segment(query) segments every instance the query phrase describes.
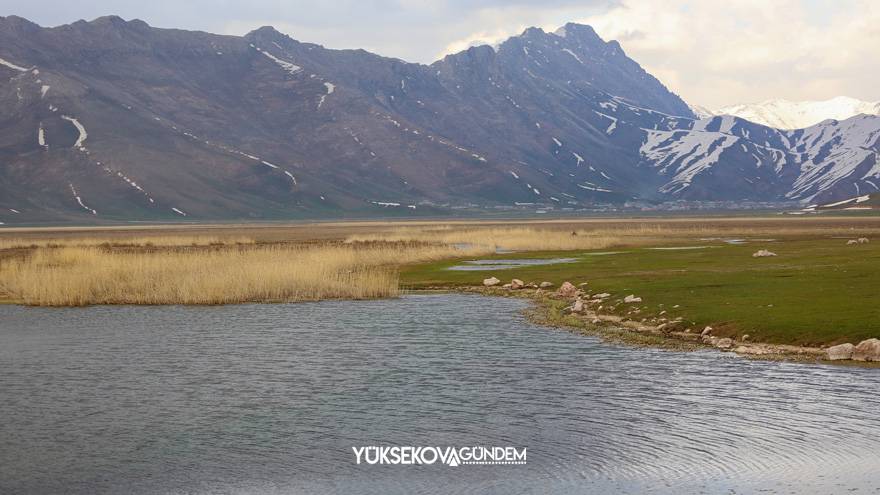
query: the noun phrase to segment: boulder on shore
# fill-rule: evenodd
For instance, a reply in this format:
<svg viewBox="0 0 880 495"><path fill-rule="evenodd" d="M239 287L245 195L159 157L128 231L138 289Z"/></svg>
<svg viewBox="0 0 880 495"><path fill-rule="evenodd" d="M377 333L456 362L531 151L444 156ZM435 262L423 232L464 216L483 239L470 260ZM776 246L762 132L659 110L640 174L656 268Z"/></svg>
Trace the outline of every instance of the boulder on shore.
<svg viewBox="0 0 880 495"><path fill-rule="evenodd" d="M754 253L752 256L756 258L761 257L773 257L778 256L774 253L770 251L765 249L761 249Z"/></svg>
<svg viewBox="0 0 880 495"><path fill-rule="evenodd" d="M575 313L579 313L583 312L584 308L584 304L582 299L578 298L574 303L571 309L571 311Z"/></svg>
<svg viewBox="0 0 880 495"><path fill-rule="evenodd" d="M856 245L860 243L858 241L854 239L851 239L846 242L846 245Z"/></svg>
<svg viewBox="0 0 880 495"><path fill-rule="evenodd" d="M487 287L495 286L501 282L498 278L494 277L493 277L488 278L483 280L483 285Z"/></svg>
<svg viewBox="0 0 880 495"><path fill-rule="evenodd" d="M713 330L714 329L710 326L707 326L702 330L700 335L703 336L709 335Z"/></svg>
<svg viewBox="0 0 880 495"><path fill-rule="evenodd" d="M554 283L548 281L544 281L539 284L539 287L544 289L548 288L553 287Z"/></svg>
<svg viewBox="0 0 880 495"><path fill-rule="evenodd" d="M574 285L567 281L560 286L560 287L557 291L557 295L564 297L574 297L576 294L578 289Z"/></svg>
<svg viewBox="0 0 880 495"><path fill-rule="evenodd" d="M726 338L721 338L714 342L715 347L722 349L728 349L732 348L734 343L733 339L724 337Z"/></svg>
<svg viewBox="0 0 880 495"><path fill-rule="evenodd" d="M826 350L826 356L828 360L848 360L852 358L855 347L852 343L845 343L843 344L837 345L830 347Z"/></svg>
<svg viewBox="0 0 880 495"><path fill-rule="evenodd" d="M641 297L637 297L632 294L630 294L624 298L624 303L633 303L642 302L642 298Z"/></svg>
<svg viewBox="0 0 880 495"><path fill-rule="evenodd" d="M853 351L852 358L853 360L862 361L880 361L880 339L872 338L863 341L856 345Z"/></svg>
<svg viewBox="0 0 880 495"><path fill-rule="evenodd" d="M523 281L519 279L512 279L510 284L510 288L513 289L522 289L525 285Z"/></svg>
<svg viewBox="0 0 880 495"><path fill-rule="evenodd" d="M861 237L863 238L858 238L857 241L860 244L865 244L869 243L869 239L867 238Z"/></svg>

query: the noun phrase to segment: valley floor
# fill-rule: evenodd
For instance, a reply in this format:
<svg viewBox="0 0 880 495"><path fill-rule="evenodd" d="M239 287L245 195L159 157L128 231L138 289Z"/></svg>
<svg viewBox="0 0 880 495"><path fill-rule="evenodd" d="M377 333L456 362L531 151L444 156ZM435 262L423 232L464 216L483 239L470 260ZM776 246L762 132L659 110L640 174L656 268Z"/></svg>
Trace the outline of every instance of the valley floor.
<svg viewBox="0 0 880 495"><path fill-rule="evenodd" d="M400 291L433 288L472 290L483 287L483 280L494 276L506 283L515 278L530 283L552 282L553 289L523 292L544 302L548 318L564 324L585 327L596 321L620 326L657 328L697 337L709 325L713 337L741 342L820 347L880 337L880 310L873 299L880 291L880 216L854 216L795 218L769 217L567 220L498 222L336 223L320 224L215 226L86 230L79 229L0 231L0 301L38 305L138 304L204 304L382 297L396 296ZM569 304L545 297L567 280L581 288L587 300L598 294L609 294L584 311L591 316L572 321L563 308ZM771 250L776 256L752 257L760 249ZM497 266L467 263L485 259ZM861 237L870 241L862 244L847 244ZM630 294L641 301L624 302Z"/></svg>

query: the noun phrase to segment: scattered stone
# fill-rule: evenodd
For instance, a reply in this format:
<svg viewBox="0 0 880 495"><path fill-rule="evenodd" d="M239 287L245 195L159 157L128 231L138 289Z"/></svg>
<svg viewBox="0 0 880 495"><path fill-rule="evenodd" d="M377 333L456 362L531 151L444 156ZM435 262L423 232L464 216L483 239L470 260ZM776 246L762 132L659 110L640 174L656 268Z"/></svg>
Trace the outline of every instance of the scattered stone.
<svg viewBox="0 0 880 495"><path fill-rule="evenodd" d="M537 289L538 287L538 285L534 283L530 283L525 286L528 288Z"/></svg>
<svg viewBox="0 0 880 495"><path fill-rule="evenodd" d="M674 308L679 308L680 306L681 305L677 304L672 307Z"/></svg>
<svg viewBox="0 0 880 495"><path fill-rule="evenodd" d="M577 299L574 303L572 307L571 311L577 313L581 313L584 309L584 304L582 300L581 299Z"/></svg>
<svg viewBox="0 0 880 495"><path fill-rule="evenodd" d="M658 314L661 316L666 314L668 313L664 310L665 311L662 311Z"/></svg>
<svg viewBox="0 0 880 495"><path fill-rule="evenodd" d="M861 237L863 238L858 238L857 241L860 244L865 244L869 243L869 239L867 238Z"/></svg>
<svg viewBox="0 0 880 495"><path fill-rule="evenodd" d="M596 318L592 320L592 324L600 324L601 322L601 320L597 318Z"/></svg>
<svg viewBox="0 0 880 495"><path fill-rule="evenodd" d="M741 341L743 342L747 342L749 340L750 336L749 334L744 334L743 336L742 334Z"/></svg>
<svg viewBox="0 0 880 495"><path fill-rule="evenodd" d="M856 346L850 343L845 343L843 344L837 345L830 347L826 350L826 355L828 360L847 360L852 359L854 351Z"/></svg>
<svg viewBox="0 0 880 495"><path fill-rule="evenodd" d="M578 284L578 287L583 287L588 285L588 282L585 282Z"/></svg>
<svg viewBox="0 0 880 495"><path fill-rule="evenodd" d="M740 345L733 349L733 353L734 352L738 354L759 355L778 354L778 351L773 349L769 347L757 345Z"/></svg>
<svg viewBox="0 0 880 495"><path fill-rule="evenodd" d="M714 342L715 347L722 349L729 349L733 347L733 340L730 338L721 338Z"/></svg>
<svg viewBox="0 0 880 495"><path fill-rule="evenodd" d="M512 280L510 284L510 288L515 290L520 289L522 289L525 285L523 281L519 279L512 279Z"/></svg>
<svg viewBox="0 0 880 495"><path fill-rule="evenodd" d="M511 284L509 283L502 285L502 288L506 289L510 289L511 288Z"/></svg>
<svg viewBox="0 0 880 495"><path fill-rule="evenodd" d="M861 342L855 347L852 356L852 360L863 361L880 361L880 339L872 338L873 339L868 339Z"/></svg>
<svg viewBox="0 0 880 495"><path fill-rule="evenodd" d="M592 296L593 299L597 299L602 300L600 299L605 299L611 296L611 294L607 293L599 293L601 294L596 294Z"/></svg>
<svg viewBox="0 0 880 495"><path fill-rule="evenodd" d="M761 249L753 254L752 256L756 258L761 257L773 257L777 256L776 254L770 251L765 249Z"/></svg>
<svg viewBox="0 0 880 495"><path fill-rule="evenodd" d="M637 297L631 294L627 296L626 296L623 301L625 303L633 303L642 302L642 298L641 297Z"/></svg>
<svg viewBox="0 0 880 495"><path fill-rule="evenodd" d="M851 239L846 242L846 245L855 245L859 244L857 240L853 239Z"/></svg>
<svg viewBox="0 0 880 495"><path fill-rule="evenodd" d="M710 335L713 330L714 329L710 326L706 326L702 331L700 335L703 336L705 336Z"/></svg>
<svg viewBox="0 0 880 495"><path fill-rule="evenodd" d="M483 285L487 287L489 287L497 285L501 282L498 278L494 277L493 277L488 278L483 280Z"/></svg>
<svg viewBox="0 0 880 495"><path fill-rule="evenodd" d="M557 291L557 295L564 297L573 297L577 294L577 289L574 285L567 281L560 286L560 287Z"/></svg>
<svg viewBox="0 0 880 495"><path fill-rule="evenodd" d="M539 287L543 289L553 287L554 284L553 283L548 281L544 281L539 284Z"/></svg>

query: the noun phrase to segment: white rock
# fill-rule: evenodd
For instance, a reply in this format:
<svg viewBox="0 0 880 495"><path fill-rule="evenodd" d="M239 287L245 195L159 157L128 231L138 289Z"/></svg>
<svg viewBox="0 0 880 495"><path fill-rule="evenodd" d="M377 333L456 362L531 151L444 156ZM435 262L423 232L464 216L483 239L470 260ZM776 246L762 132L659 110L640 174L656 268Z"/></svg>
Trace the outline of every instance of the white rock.
<svg viewBox="0 0 880 495"><path fill-rule="evenodd" d="M856 245L860 243L858 241L854 239L851 239L846 242L846 245Z"/></svg>
<svg viewBox="0 0 880 495"><path fill-rule="evenodd" d="M493 277L488 278L483 280L483 285L489 287L494 286L500 283L501 282L498 278L494 277Z"/></svg>
<svg viewBox="0 0 880 495"><path fill-rule="evenodd" d="M869 239L867 238L861 237L863 238L860 238L856 241L860 244L864 244L869 243Z"/></svg>
<svg viewBox="0 0 880 495"><path fill-rule="evenodd" d="M637 297L631 294L624 298L624 302L627 303L633 303L642 302L642 298L641 297Z"/></svg>
<svg viewBox="0 0 880 495"><path fill-rule="evenodd" d="M523 281L519 279L512 279L510 286L511 289L522 289L525 285Z"/></svg>
<svg viewBox="0 0 880 495"><path fill-rule="evenodd" d="M557 295L564 297L573 297L577 294L577 289L574 285L567 281L560 286L560 287L557 291Z"/></svg>
<svg viewBox="0 0 880 495"><path fill-rule="evenodd" d="M597 299L599 300L608 298L612 294L606 293L599 293L601 294L596 294L592 296L593 299Z"/></svg>
<svg viewBox="0 0 880 495"><path fill-rule="evenodd" d="M571 310L573 312L578 313L582 312L584 308L584 304L582 300L581 299L577 299L574 303Z"/></svg>
<svg viewBox="0 0 880 495"><path fill-rule="evenodd" d="M714 342L715 347L722 349L729 349L733 347L733 340L730 338L721 338Z"/></svg>
<svg viewBox="0 0 880 495"><path fill-rule="evenodd" d="M872 338L861 342L853 349L852 359L859 361L880 361L880 339Z"/></svg>
<svg viewBox="0 0 880 495"><path fill-rule="evenodd" d="M837 345L830 347L826 350L827 360L848 360L852 358L855 348L854 344L848 343Z"/></svg>
<svg viewBox="0 0 880 495"><path fill-rule="evenodd" d="M713 330L714 329L710 326L706 326L702 331L700 335L703 336L710 335Z"/></svg>
<svg viewBox="0 0 880 495"><path fill-rule="evenodd" d="M553 283L548 281L544 281L545 282L541 282L539 285L540 288L548 288L553 287L554 284Z"/></svg>
<svg viewBox="0 0 880 495"><path fill-rule="evenodd" d="M757 258L758 257L773 257L777 256L776 254L770 251L765 249L761 249L753 254L752 256Z"/></svg>

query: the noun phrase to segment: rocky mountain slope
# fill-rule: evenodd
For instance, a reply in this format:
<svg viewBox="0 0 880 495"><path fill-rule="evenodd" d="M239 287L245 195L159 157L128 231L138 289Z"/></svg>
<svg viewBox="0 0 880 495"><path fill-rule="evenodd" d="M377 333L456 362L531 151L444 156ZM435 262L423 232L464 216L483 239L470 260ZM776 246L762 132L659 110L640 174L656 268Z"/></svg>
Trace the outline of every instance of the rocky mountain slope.
<svg viewBox="0 0 880 495"><path fill-rule="evenodd" d="M768 100L760 103L733 105L714 110L699 106L692 106L693 112L702 118L719 115L733 115L760 124L781 129L796 129L809 127L820 123L826 120L844 120L861 114L874 115L880 114L880 102L868 102L844 96L841 96L821 101L791 101L782 99Z"/></svg>
<svg viewBox="0 0 880 495"><path fill-rule="evenodd" d="M240 37L150 27L141 21L108 17L47 29L13 16L0 19L0 222L191 219L286 218L352 215L412 215L448 212L450 208L576 208L632 200L831 200L877 189L880 118L865 116L786 132L732 117L696 118L687 105L626 55L616 41L604 42L590 27L570 23L552 34L533 27L495 47L474 47L429 65L413 64L357 50L333 50L295 40L267 26Z"/></svg>

